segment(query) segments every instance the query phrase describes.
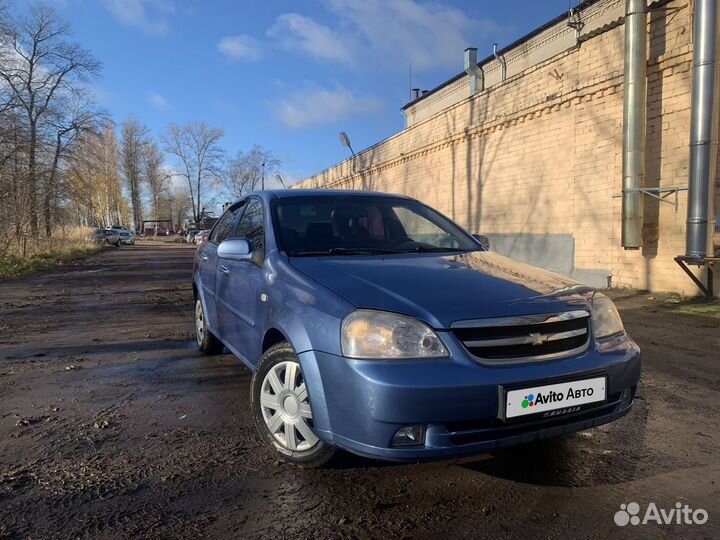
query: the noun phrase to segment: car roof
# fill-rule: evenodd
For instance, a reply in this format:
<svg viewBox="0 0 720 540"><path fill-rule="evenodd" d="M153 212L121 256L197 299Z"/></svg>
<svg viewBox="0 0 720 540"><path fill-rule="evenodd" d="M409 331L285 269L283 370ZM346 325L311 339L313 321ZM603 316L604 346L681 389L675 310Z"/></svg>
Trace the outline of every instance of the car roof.
<svg viewBox="0 0 720 540"><path fill-rule="evenodd" d="M275 199L285 199L309 197L326 197L328 198L341 196L360 197L379 197L391 199L402 199L410 201L415 201L417 200L404 195L370 191L354 190L326 189L275 189L271 190L264 190L254 191L234 201L227 209L235 211L242 202L246 201L251 197L258 197L262 199L267 203Z"/></svg>
<svg viewBox="0 0 720 540"><path fill-rule="evenodd" d="M324 197L351 196L366 196L381 197L411 199L404 195L370 191L355 190L323 189L278 189L276 190L267 190L264 192L257 192L256 194L266 193L277 198L290 198L311 196Z"/></svg>

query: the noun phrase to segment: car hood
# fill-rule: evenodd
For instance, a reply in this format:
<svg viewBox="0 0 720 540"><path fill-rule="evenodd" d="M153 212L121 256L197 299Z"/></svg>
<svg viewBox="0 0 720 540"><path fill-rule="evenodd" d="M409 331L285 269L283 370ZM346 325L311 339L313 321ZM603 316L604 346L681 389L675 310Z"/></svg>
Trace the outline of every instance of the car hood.
<svg viewBox="0 0 720 540"><path fill-rule="evenodd" d="M423 320L435 328L448 328L452 322L467 319L560 312L572 309L589 308L587 294L591 289L562 276L511 259L492 252L473 252L454 255L414 254L382 256L290 257L290 265L336 293L357 307L390 311L406 314Z"/></svg>

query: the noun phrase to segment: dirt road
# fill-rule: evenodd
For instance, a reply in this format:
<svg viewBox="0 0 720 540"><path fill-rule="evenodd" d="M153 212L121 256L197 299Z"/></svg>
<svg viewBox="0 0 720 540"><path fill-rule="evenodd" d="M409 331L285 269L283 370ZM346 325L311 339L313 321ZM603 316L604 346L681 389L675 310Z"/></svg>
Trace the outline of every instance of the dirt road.
<svg viewBox="0 0 720 540"><path fill-rule="evenodd" d="M0 538L261 538L265 539L408 538L707 538L720 536L720 421L720 319L679 313L676 306L639 294L618 300L628 329L644 350L644 374L634 412L617 423L539 445L464 460L405 465L388 464L342 455L328 470L304 471L277 462L256 437L248 406L250 372L230 355L204 357L196 352L192 335L190 274L193 250L183 246L148 244L108 251L84 263L47 275L0 283ZM615 525L613 515L630 501L672 510L677 502L708 511L709 519L705 525Z"/></svg>

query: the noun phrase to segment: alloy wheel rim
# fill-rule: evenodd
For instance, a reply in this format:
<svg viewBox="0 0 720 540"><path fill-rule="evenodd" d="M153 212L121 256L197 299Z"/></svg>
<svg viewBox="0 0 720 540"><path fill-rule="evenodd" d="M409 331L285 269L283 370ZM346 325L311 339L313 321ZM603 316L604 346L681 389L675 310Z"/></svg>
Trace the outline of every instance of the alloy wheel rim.
<svg viewBox="0 0 720 540"><path fill-rule="evenodd" d="M199 299L196 303L195 317L196 327L196 337L198 344L202 344L204 333L204 319L201 301Z"/></svg>
<svg viewBox="0 0 720 540"><path fill-rule="evenodd" d="M260 395L260 402L263 419L268 429L276 441L284 448L291 451L305 451L314 447L319 441L312 429L312 413L305 384L298 363L290 361L285 361L277 364L270 369L263 379Z"/></svg>

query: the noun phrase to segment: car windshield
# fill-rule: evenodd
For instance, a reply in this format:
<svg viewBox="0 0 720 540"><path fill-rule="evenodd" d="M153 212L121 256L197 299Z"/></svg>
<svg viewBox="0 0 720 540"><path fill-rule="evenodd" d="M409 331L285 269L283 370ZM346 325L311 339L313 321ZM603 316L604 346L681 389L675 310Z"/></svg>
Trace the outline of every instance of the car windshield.
<svg viewBox="0 0 720 540"><path fill-rule="evenodd" d="M278 241L282 251L291 256L328 255L332 256L432 252L471 251L483 249L470 236L443 216L426 206L409 199L373 196L304 196L278 199L273 206L273 212Z"/></svg>

